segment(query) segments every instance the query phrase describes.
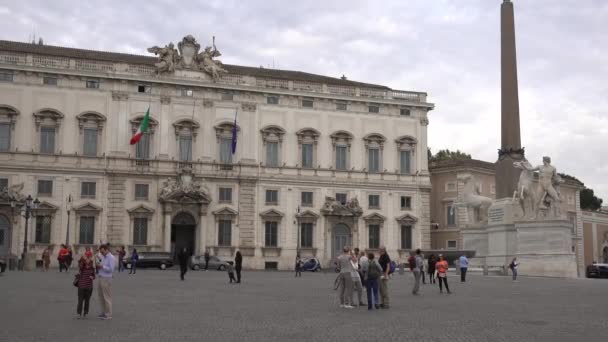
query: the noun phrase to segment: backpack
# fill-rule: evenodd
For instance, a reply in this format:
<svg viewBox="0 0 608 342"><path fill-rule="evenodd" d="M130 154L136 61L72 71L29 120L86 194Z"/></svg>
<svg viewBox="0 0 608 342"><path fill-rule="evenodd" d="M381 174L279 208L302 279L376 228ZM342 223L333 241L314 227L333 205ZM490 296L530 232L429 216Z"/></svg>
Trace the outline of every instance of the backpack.
<svg viewBox="0 0 608 342"><path fill-rule="evenodd" d="M382 273L381 268L378 263L374 260L373 260L369 262L368 272L367 273L367 277L370 279L376 279L380 277L381 273Z"/></svg>
<svg viewBox="0 0 608 342"><path fill-rule="evenodd" d="M395 272L397 265L395 261L391 261L389 267L389 274L391 274Z"/></svg>
<svg viewBox="0 0 608 342"><path fill-rule="evenodd" d="M410 256L408 259L408 262L410 270L413 271L415 267L416 263L416 258L414 256Z"/></svg>

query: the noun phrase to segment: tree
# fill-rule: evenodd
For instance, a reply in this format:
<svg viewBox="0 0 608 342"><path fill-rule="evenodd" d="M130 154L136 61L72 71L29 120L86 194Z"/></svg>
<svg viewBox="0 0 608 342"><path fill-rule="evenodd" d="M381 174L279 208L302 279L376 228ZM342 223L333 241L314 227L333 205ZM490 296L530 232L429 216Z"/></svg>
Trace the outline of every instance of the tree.
<svg viewBox="0 0 608 342"><path fill-rule="evenodd" d="M439 150L436 154L433 155L429 148L428 152L429 156L429 161L434 162L449 160L457 160L472 159L471 155L460 151L461 150L451 151L448 149L443 150Z"/></svg>
<svg viewBox="0 0 608 342"><path fill-rule="evenodd" d="M603 199L599 198L594 195L594 189L586 188L580 191L580 203L581 209L594 211L600 209L602 206Z"/></svg>

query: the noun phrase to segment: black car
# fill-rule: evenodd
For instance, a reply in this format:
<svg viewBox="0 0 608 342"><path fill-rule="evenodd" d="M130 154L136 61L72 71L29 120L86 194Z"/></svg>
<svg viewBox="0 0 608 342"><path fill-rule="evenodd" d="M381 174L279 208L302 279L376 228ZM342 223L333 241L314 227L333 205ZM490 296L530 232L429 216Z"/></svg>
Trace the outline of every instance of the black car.
<svg viewBox="0 0 608 342"><path fill-rule="evenodd" d="M5 272L7 265L5 261L5 259L1 258L0 259L0 273L1 273Z"/></svg>
<svg viewBox="0 0 608 342"><path fill-rule="evenodd" d="M158 252L142 252L138 254L139 258L136 265L137 268L156 267L162 270L166 269L168 267L172 267L174 263L170 253ZM130 256L123 258L123 263L126 269L130 269L132 264L131 257Z"/></svg>
<svg viewBox="0 0 608 342"><path fill-rule="evenodd" d="M586 277L589 278L608 278L608 264L596 263L587 266L586 273Z"/></svg>

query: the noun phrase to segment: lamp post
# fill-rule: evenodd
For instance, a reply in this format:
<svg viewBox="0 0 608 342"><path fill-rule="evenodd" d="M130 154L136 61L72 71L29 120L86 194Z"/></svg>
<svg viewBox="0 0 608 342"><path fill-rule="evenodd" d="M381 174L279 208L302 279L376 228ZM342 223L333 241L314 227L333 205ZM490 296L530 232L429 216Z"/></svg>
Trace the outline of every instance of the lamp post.
<svg viewBox="0 0 608 342"><path fill-rule="evenodd" d="M296 256L299 256L300 254L300 240L301 236L300 225L298 221L298 217L297 216L300 212L300 206L297 206L296 211L296 218L295 222L297 226L297 241Z"/></svg>
<svg viewBox="0 0 608 342"><path fill-rule="evenodd" d="M69 244L69 239L70 223L70 219L71 205L72 199L71 194L70 194L67 199L66 205L67 217L67 222L66 239L65 243L67 247Z"/></svg>
<svg viewBox="0 0 608 342"><path fill-rule="evenodd" d="M25 200L25 207L20 215L25 218L25 231L23 249L21 261L21 270L25 270L25 261L27 253L29 219L32 214L32 210L37 209L40 202L36 197L35 201L29 194ZM17 206L18 202L15 198L11 198L10 202L13 209Z"/></svg>

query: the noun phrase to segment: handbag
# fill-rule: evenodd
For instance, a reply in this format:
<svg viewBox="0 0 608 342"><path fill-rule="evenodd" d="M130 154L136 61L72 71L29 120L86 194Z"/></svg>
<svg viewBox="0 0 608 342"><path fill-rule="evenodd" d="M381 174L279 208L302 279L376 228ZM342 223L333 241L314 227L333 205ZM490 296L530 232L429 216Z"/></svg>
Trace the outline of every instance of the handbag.
<svg viewBox="0 0 608 342"><path fill-rule="evenodd" d="M76 287L78 287L79 280L80 278L80 274L76 274L74 277L73 284Z"/></svg>

